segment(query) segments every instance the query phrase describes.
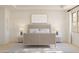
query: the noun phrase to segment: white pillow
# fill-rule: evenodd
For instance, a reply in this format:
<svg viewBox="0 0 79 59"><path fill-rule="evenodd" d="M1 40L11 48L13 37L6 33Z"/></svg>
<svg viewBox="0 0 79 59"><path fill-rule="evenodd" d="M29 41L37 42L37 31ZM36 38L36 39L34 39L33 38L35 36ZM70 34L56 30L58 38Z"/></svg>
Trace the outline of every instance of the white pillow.
<svg viewBox="0 0 79 59"><path fill-rule="evenodd" d="M44 29L40 29L40 30L37 28L33 29L30 29L30 33L50 33L50 30L48 28Z"/></svg>
<svg viewBox="0 0 79 59"><path fill-rule="evenodd" d="M50 30L48 29L40 29L40 33L50 33Z"/></svg>
<svg viewBox="0 0 79 59"><path fill-rule="evenodd" d="M38 30L40 29L30 29L30 33L38 33Z"/></svg>

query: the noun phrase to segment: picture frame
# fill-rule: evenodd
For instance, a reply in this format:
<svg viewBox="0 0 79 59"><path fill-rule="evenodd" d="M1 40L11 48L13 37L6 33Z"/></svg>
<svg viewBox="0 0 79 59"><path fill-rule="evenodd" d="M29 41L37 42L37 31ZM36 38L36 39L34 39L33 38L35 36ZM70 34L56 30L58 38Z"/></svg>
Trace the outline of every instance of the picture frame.
<svg viewBox="0 0 79 59"><path fill-rule="evenodd" d="M32 14L31 19L31 23L33 24L40 23L38 24L43 23L43 24L46 23L44 24L48 23L48 21L47 17L48 19L47 14Z"/></svg>

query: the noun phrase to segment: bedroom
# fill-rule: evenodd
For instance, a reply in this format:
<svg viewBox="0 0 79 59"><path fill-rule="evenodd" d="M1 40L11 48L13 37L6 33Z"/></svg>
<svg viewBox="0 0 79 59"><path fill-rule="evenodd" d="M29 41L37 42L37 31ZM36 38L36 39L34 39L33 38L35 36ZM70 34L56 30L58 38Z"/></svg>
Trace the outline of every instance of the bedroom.
<svg viewBox="0 0 79 59"><path fill-rule="evenodd" d="M59 43L58 48L60 44L62 46L64 46L61 48L62 47L60 47L58 52L62 52L62 50L64 47L65 44L62 43L72 44L71 43L71 35L70 37L71 31L70 33L71 29L70 31L71 27L70 26L71 22L70 21L72 20L69 20L69 12L66 11L73 9L71 8L77 7L74 5L3 5L5 6L0 6L0 15L1 21L0 19L1 24L0 22L0 28L1 26L0 32L2 36L0 36L0 40L1 38L0 42L1 46L1 49L3 52L2 47L5 51L5 44L9 45L8 46L8 47L12 47L10 45L14 46L12 45L16 44L17 45L19 44L15 42L21 41L23 40L19 40L23 38L21 37L20 36L20 32L25 33L27 33L28 29L28 25L32 23L32 15L43 15L41 16L45 15L47 17L43 19L47 19L46 23L49 24L50 24L51 28L51 32L54 33L56 33L57 32L59 36L56 38L58 43ZM75 43L79 41L76 41L72 43L76 45ZM68 52L74 52L72 51L68 50L70 51L65 51ZM38 19L41 19L39 16ZM39 21L42 22L42 21L43 20ZM77 36L76 33L75 36ZM7 47L6 49L8 49ZM39 52L38 50L37 52ZM75 37L74 38L75 40Z"/></svg>

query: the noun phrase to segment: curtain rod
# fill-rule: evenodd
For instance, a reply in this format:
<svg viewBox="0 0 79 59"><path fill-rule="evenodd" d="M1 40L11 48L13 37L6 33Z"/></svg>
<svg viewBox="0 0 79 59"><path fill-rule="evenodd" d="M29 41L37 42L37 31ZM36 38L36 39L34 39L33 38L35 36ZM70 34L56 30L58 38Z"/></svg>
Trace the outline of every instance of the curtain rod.
<svg viewBox="0 0 79 59"><path fill-rule="evenodd" d="M78 5L74 7L69 10L66 11L68 12L72 10L79 6L79 5Z"/></svg>

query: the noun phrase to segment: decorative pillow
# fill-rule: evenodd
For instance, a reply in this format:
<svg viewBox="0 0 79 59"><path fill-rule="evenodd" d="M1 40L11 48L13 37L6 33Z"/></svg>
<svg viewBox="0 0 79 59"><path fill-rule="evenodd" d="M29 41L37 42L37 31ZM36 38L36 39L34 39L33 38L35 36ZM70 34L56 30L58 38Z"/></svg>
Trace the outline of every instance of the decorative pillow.
<svg viewBox="0 0 79 59"><path fill-rule="evenodd" d="M40 29L40 33L50 33L50 31L47 27L47 29Z"/></svg>
<svg viewBox="0 0 79 59"><path fill-rule="evenodd" d="M33 29L30 29L30 33L38 33L39 29L35 29L37 28Z"/></svg>
<svg viewBox="0 0 79 59"><path fill-rule="evenodd" d="M50 33L50 30L48 28L40 29L36 28L34 29L30 29L30 33Z"/></svg>

